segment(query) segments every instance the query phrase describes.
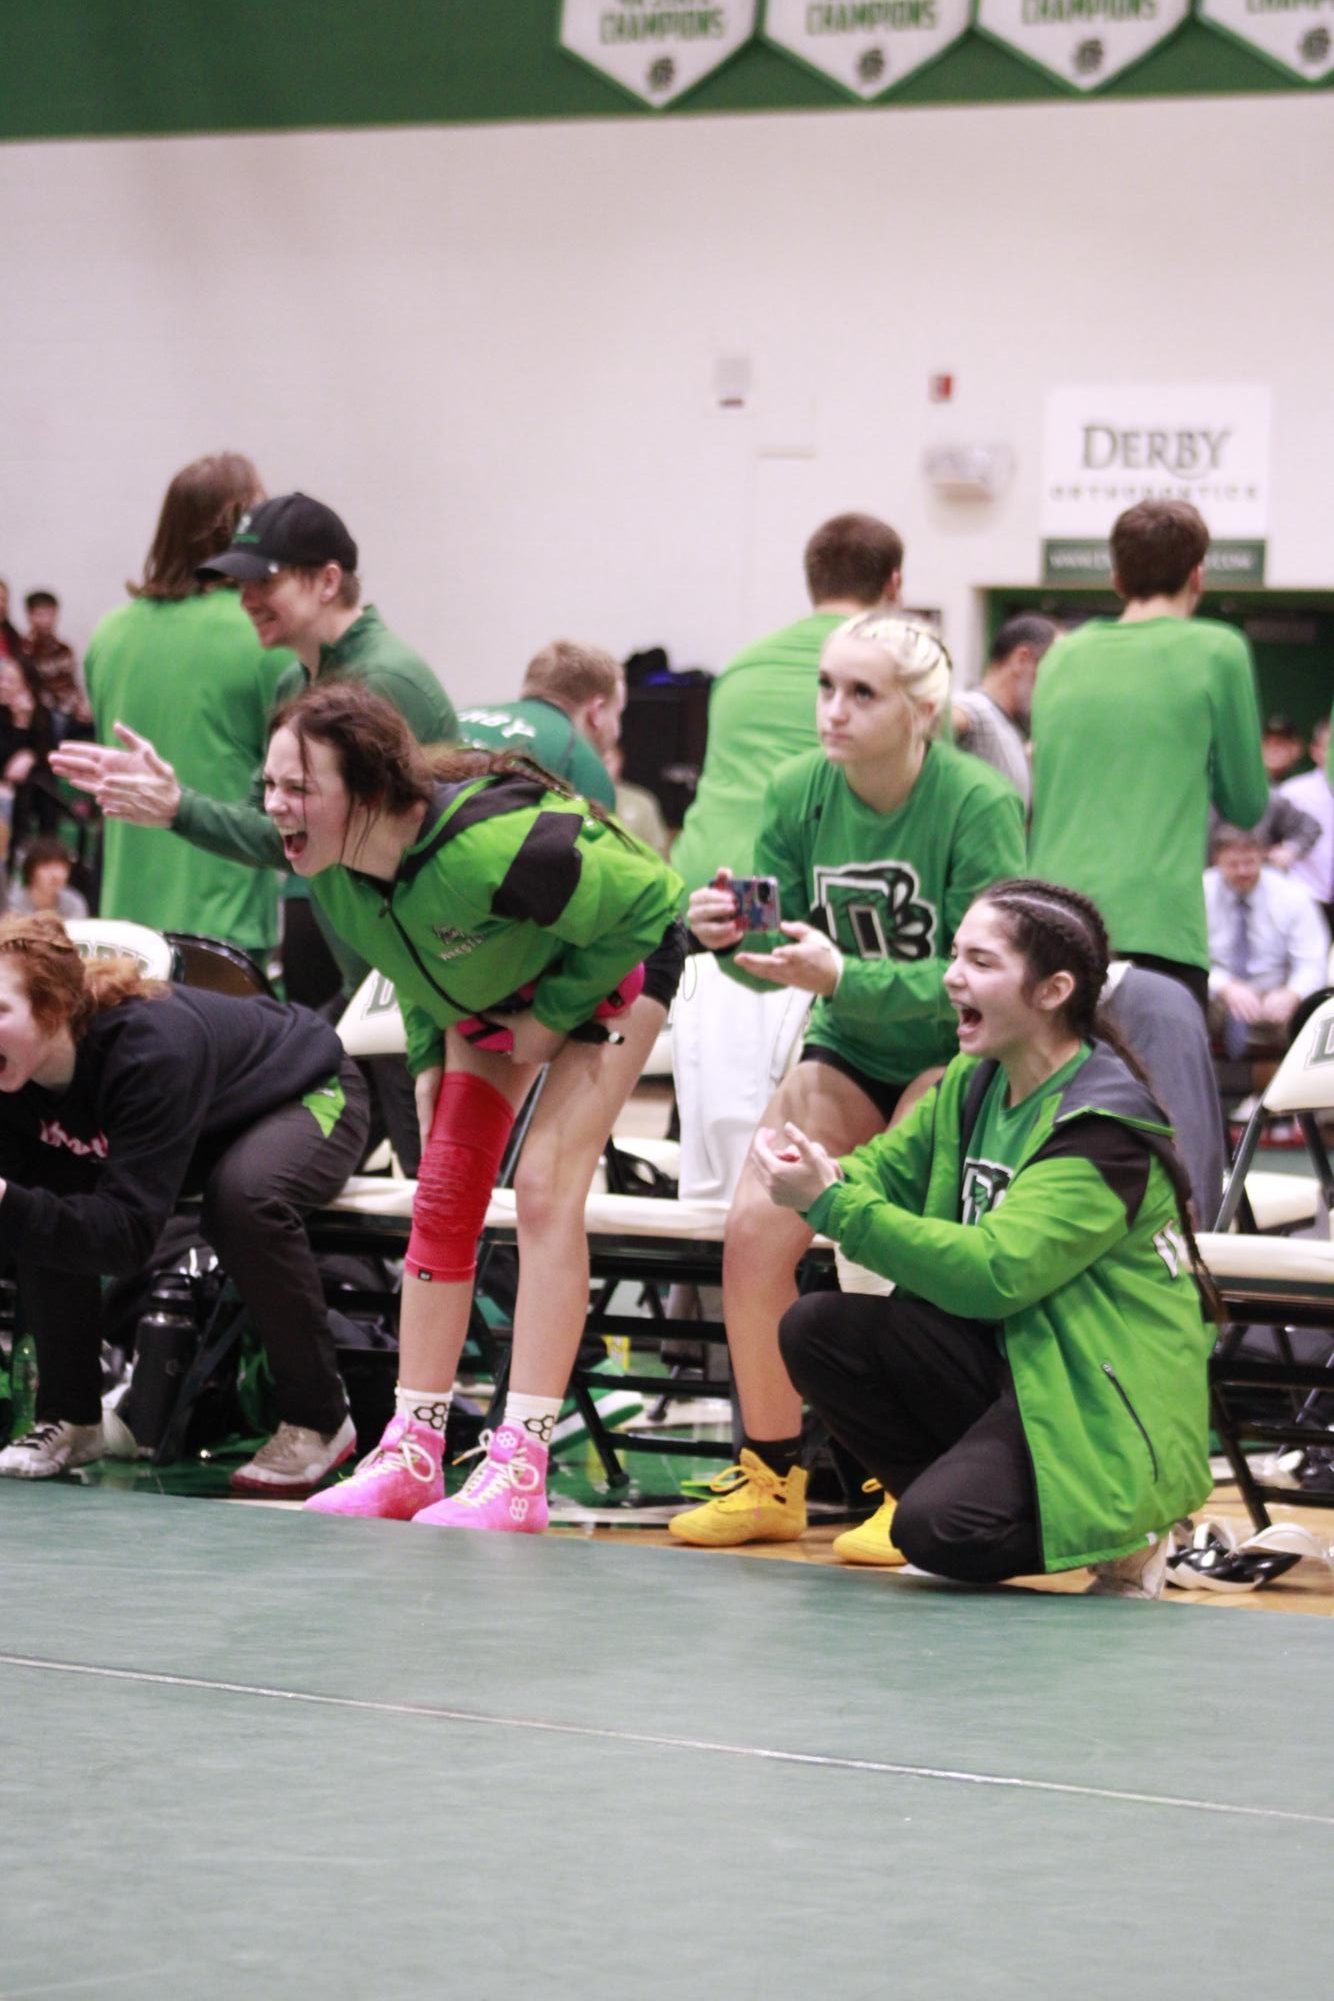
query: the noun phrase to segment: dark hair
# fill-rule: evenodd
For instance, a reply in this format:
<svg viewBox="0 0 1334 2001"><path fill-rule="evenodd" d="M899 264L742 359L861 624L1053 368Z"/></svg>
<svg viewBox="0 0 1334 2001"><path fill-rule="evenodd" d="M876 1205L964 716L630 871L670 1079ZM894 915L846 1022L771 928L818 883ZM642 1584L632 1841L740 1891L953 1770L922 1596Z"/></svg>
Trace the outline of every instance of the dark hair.
<svg viewBox="0 0 1334 2001"><path fill-rule="evenodd" d="M1071 973L1076 985L1057 1018L1069 1033L1085 1041L1099 1040L1112 1048L1135 1077L1151 1091L1153 1087L1137 1054L1100 1009L1111 956L1108 935L1101 913L1091 899L1067 887L1030 877L995 882L976 900L992 905L1002 915L1009 940L1024 957L1028 971L1025 993L1060 970ZM1164 1142L1151 1147L1171 1182L1197 1286L1213 1318L1222 1319L1222 1306L1215 1285L1203 1265L1194 1236L1192 1195L1187 1174L1173 1146Z"/></svg>
<svg viewBox="0 0 1334 2001"><path fill-rule="evenodd" d="M74 857L62 841L56 836L39 836L28 843L23 855L20 873L22 885L30 889L36 869L52 862L61 862L71 871L74 864Z"/></svg>
<svg viewBox="0 0 1334 2001"><path fill-rule="evenodd" d="M10 960L20 972L31 1011L39 1027L49 1035L67 1026L76 1043L85 1033L97 1014L132 998L160 999L170 991L164 983L143 978L135 961L127 956L84 961L58 918L50 912L0 918L0 960Z"/></svg>
<svg viewBox="0 0 1334 2001"><path fill-rule="evenodd" d="M994 636L989 655L989 665L1001 666L1021 647L1027 646L1040 658L1060 635L1060 627L1051 620L1039 614L1021 613L1005 621Z"/></svg>
<svg viewBox="0 0 1334 2001"><path fill-rule="evenodd" d="M1209 546L1209 530L1197 509L1185 501L1146 499L1120 514L1111 531L1111 550L1114 581L1121 595L1128 600L1141 600L1161 595L1174 596L1184 588L1194 570L1203 562Z"/></svg>
<svg viewBox="0 0 1334 2001"><path fill-rule="evenodd" d="M813 604L846 598L870 607L879 601L893 576L902 569L904 553L902 540L892 528L875 517L859 513L847 513L827 520L809 539L804 554L805 581Z"/></svg>
<svg viewBox="0 0 1334 2001"><path fill-rule="evenodd" d="M141 583L126 585L131 597L178 602L198 594L203 588L195 575L197 568L229 546L241 515L263 498L263 486L252 462L241 454L226 452L200 458L176 473L166 492Z"/></svg>
<svg viewBox="0 0 1334 2001"><path fill-rule="evenodd" d="M355 681L334 681L314 685L282 707L272 718L269 737L285 726L297 737L305 767L308 742L323 742L334 752L341 776L354 806L366 815L379 812L393 817L429 803L438 784L521 773L539 780L546 790L574 798L574 789L529 756L442 744L424 748L413 736L401 713L384 697ZM622 831L596 802L583 800L584 812Z"/></svg>
<svg viewBox="0 0 1334 2001"><path fill-rule="evenodd" d="M58 609L59 601L56 595L48 590L38 589L29 592L25 598L25 608L30 612L37 608L54 608Z"/></svg>
<svg viewBox="0 0 1334 2001"><path fill-rule="evenodd" d="M342 609L353 610L359 604L361 595L361 585L359 576L355 571L342 570L334 600L335 605ZM313 581L323 576L325 565L291 565L287 567L295 574Z"/></svg>

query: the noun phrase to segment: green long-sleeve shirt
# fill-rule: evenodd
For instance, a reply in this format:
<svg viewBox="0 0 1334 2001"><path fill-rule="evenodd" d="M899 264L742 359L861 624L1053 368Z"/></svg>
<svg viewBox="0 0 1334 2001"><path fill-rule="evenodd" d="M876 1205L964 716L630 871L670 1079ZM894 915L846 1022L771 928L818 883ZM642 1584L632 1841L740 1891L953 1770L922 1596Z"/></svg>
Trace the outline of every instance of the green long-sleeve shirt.
<svg viewBox="0 0 1334 2001"><path fill-rule="evenodd" d="M1247 640L1231 627L1210 621L1164 617L1137 622L1090 621L1052 646L1039 671L1032 712L1033 810L1028 862L1033 875L1082 891L1099 905L1116 952L1150 954L1203 968L1209 965L1202 873L1210 801L1231 822L1250 828L1269 804L1253 666Z"/></svg>
<svg viewBox="0 0 1334 2001"><path fill-rule="evenodd" d="M827 932L845 956L836 994L814 1005L805 1041L831 1049L874 1079L903 1084L957 1050L956 1017L944 994L943 977L956 929L972 900L995 880L1023 873L1023 810L1014 788L989 766L939 741L929 744L920 774L907 800L893 814L878 814L852 791L843 774L818 750L785 764L769 788L755 850L755 871L777 877L782 919L814 922ZM758 991L773 991L773 984L742 972L727 953L719 961L728 975ZM749 934L741 949L765 953L786 942L779 934Z"/></svg>

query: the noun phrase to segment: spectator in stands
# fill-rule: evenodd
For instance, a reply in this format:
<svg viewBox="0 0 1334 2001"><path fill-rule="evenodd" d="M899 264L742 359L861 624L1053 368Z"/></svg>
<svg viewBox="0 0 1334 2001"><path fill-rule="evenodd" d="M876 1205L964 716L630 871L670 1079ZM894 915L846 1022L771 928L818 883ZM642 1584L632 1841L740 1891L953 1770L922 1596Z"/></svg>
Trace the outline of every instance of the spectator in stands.
<svg viewBox="0 0 1334 2001"><path fill-rule="evenodd" d="M1284 713L1274 713L1265 720L1262 735L1262 754L1271 786L1277 786L1294 774L1306 751L1302 734L1292 719Z"/></svg>
<svg viewBox="0 0 1334 2001"><path fill-rule="evenodd" d="M62 919L81 919L89 916L87 902L80 892L70 886L74 858L62 842L55 837L40 837L29 842L22 857L19 882L10 889L8 908L12 914L50 913Z"/></svg>
<svg viewBox="0 0 1334 2001"><path fill-rule="evenodd" d="M1330 738L1330 722L1325 718L1314 727L1308 748L1313 767L1309 772L1284 780L1279 795L1318 824L1318 839L1291 863L1291 877L1305 888L1321 908L1328 922L1334 927L1334 784L1327 766Z"/></svg>
<svg viewBox="0 0 1334 2001"><path fill-rule="evenodd" d="M1302 885L1263 865L1263 854L1254 834L1224 823L1214 836L1213 865L1204 876L1211 967L1209 977L1211 1016L1229 1055L1239 1055L1250 1045L1284 1046L1289 1021L1302 1000L1328 983L1330 932L1323 915Z"/></svg>
<svg viewBox="0 0 1334 2001"><path fill-rule="evenodd" d="M1032 799L1027 737L1034 684L1041 660L1059 634L1059 627L1041 615L1024 613L1007 620L995 634L985 674L977 687L953 697L953 723L956 741L966 750L985 759L1015 785L1027 814Z"/></svg>
<svg viewBox="0 0 1334 2001"><path fill-rule="evenodd" d="M419 743L453 740L457 733L455 712L435 673L420 656L387 629L374 606L361 607L357 546L340 517L328 506L299 492L259 502L234 522L227 545L199 555L197 577L206 587L219 581L240 583L240 602L265 653L290 650L295 656L276 678L271 702L281 706L311 684L353 680L379 691L401 712ZM60 769L71 781L93 791L107 814L142 827L169 828L195 847L266 872L284 866L283 843L263 809L262 759L252 762L247 783L230 796L216 792L205 771L184 782L148 736L124 725L108 711L121 746L72 746L58 754ZM386 1125L403 1168L414 1173L420 1149L410 1087L399 1059L378 1057L371 1065ZM326 931L348 996L369 970L366 961ZM305 898L288 900L286 958L300 927ZM90 648L90 678L95 706L100 707L98 680Z"/></svg>
<svg viewBox="0 0 1334 2001"><path fill-rule="evenodd" d="M10 595L8 583L0 578L0 661L7 659L20 660L24 651L22 637L10 617Z"/></svg>
<svg viewBox="0 0 1334 2001"><path fill-rule="evenodd" d="M0 659L0 778L13 792L10 822L11 853L16 853L33 833L51 833L58 825L62 811L59 787L49 763L55 740L52 718L41 699L41 689L35 668L23 653Z"/></svg>
<svg viewBox="0 0 1334 2001"><path fill-rule="evenodd" d="M28 592L25 602L29 628L23 645L41 680L44 702L54 717L58 742L70 734L91 735L92 715L80 676L77 656L56 631L60 604L55 594L44 589Z"/></svg>
<svg viewBox="0 0 1334 2001"><path fill-rule="evenodd" d="M960 1054L936 1090L895 1129L838 1161L793 1123L758 1137L759 1170L770 1196L837 1240L849 1257L896 1282L891 1298L808 1295L783 1318L782 1354L819 1418L891 1496L878 1515L881 1537L922 1569L969 1583L1090 1566L1093 1593L1147 1599L1162 1592L1170 1527L1209 1495L1206 1297L1210 1300L1185 1205L1185 1180L1160 1108L1095 1011L1108 965L1106 931L1088 900L1045 882L1002 882L975 903L958 927L947 984L959 1017Z"/></svg>
<svg viewBox="0 0 1334 2001"><path fill-rule="evenodd" d="M1202 594L1208 531L1198 512L1184 501L1141 501L1118 518L1112 530L1113 583L1125 606L1119 620L1093 620L1058 641L1043 664L1033 702L1033 815L1029 863L1035 875L1084 892L1102 911L1117 955L1177 977L1207 1006L1209 953L1200 870L1210 796L1228 820L1249 826L1261 817L1268 799L1251 654L1245 638L1229 626L1192 619Z"/></svg>
<svg viewBox="0 0 1334 2001"><path fill-rule="evenodd" d="M623 751L618 742L606 754L606 765L615 787L615 812L622 825L663 859L668 859L672 843L670 830L657 797L649 788L624 781L623 775Z"/></svg>
<svg viewBox="0 0 1334 2001"><path fill-rule="evenodd" d="M869 612L837 629L821 657L817 712L823 748L784 766L770 786L756 848L756 866L779 881L781 933L745 934L726 869L689 899L690 927L734 979L801 988L817 996L801 1056L770 1100L759 1124L779 1130L790 1120L838 1154L882 1131L910 1082L955 1053L956 1026L943 981L955 929L977 894L1023 865L1022 809L1016 790L980 759L965 756L934 734L949 714L950 659L934 635L898 616ZM673 1535L706 1546L795 1538L805 1530L805 1474L800 1464L801 1401L778 1356L778 1321L796 1296L795 1268L813 1236L800 1217L772 1205L752 1154L742 1172L725 1231L724 1311L745 1436L738 1464L715 1483L717 1498L672 1519Z"/></svg>
<svg viewBox="0 0 1334 2001"><path fill-rule="evenodd" d="M472 708L459 713L458 724L462 740L484 747L527 753L576 791L611 810L615 804L615 787L604 760L618 742L627 693L622 665L603 649L560 639L542 649L528 665L518 701Z"/></svg>
<svg viewBox="0 0 1334 2001"><path fill-rule="evenodd" d="M330 920L396 984L425 1142L405 1263L397 1411L379 1445L350 1479L310 1504L322 1512L487 1531L534 1533L545 1527L548 1449L587 1314L589 1270L583 1206L607 1136L660 1030L684 960L680 880L596 806L511 758L472 748L423 757L394 708L365 687L316 686L278 714L266 762L266 798L290 864L308 877ZM487 1455L458 1495L444 1499L442 1461L451 1390L470 1320L477 1242L516 1115L545 1064L546 1078L518 1158L515 1185L520 1272L506 1418L484 1440Z"/></svg>
<svg viewBox="0 0 1334 2001"><path fill-rule="evenodd" d="M317 1271L301 1217L340 1189L359 1156L367 1128L363 1086L331 1027L305 1010L144 981L126 958L84 962L57 920L43 915L0 919L0 1257L18 1264L19 1291L38 1344L37 1424L0 1453L0 1476L40 1480L106 1456L133 1456L137 1443L118 1418L101 1410L101 1278L143 1271L182 1192L202 1195L201 1225L253 1318L272 1369L281 1424L232 1482L237 1491L300 1497L354 1450L355 1440Z"/></svg>

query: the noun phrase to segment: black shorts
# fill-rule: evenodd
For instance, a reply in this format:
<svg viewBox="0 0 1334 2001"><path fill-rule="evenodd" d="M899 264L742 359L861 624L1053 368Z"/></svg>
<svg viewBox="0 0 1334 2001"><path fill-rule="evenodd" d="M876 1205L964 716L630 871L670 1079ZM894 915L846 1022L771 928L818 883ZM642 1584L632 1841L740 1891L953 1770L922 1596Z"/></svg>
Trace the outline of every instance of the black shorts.
<svg viewBox="0 0 1334 2001"><path fill-rule="evenodd" d="M849 1078L876 1107L888 1125L906 1085L873 1078L839 1053L828 1047L816 1044L807 1044L802 1050L799 1060L823 1063Z"/></svg>
<svg viewBox="0 0 1334 2001"><path fill-rule="evenodd" d="M683 921L674 918L667 928L659 944L644 962L644 983L642 991L645 996L660 1003L665 1008L669 1008L679 985L687 949L687 933Z"/></svg>

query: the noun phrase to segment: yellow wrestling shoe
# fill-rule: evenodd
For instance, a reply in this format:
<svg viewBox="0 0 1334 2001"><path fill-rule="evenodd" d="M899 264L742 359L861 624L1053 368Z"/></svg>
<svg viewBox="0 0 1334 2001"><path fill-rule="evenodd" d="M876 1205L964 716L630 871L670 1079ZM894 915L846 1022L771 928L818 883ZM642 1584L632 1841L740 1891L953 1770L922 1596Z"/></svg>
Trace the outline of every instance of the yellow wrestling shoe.
<svg viewBox="0 0 1334 2001"><path fill-rule="evenodd" d="M833 1553L843 1562L884 1567L898 1566L906 1562L905 1557L892 1541L892 1525L895 1508L894 1498L887 1494L872 1516L836 1537L832 1544ZM868 1479L861 1490L866 1493L883 1492L880 1481Z"/></svg>
<svg viewBox="0 0 1334 2001"><path fill-rule="evenodd" d="M688 1544L701 1547L729 1547L755 1541L781 1542L800 1539L807 1527L806 1499L807 1473L797 1466L782 1478L751 1451L742 1448L738 1464L727 1468L706 1485L713 1499L673 1517L668 1525L672 1535Z"/></svg>

